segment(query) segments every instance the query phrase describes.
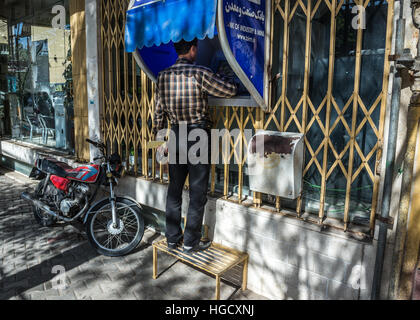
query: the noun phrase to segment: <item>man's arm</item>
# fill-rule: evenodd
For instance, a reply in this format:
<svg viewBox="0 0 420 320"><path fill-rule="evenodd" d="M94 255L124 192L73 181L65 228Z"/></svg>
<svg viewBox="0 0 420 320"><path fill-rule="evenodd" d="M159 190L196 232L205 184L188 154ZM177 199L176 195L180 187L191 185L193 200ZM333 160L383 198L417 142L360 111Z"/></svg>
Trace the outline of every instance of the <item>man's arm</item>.
<svg viewBox="0 0 420 320"><path fill-rule="evenodd" d="M234 83L232 79L225 78L219 75L209 71L206 72L203 72L202 80L201 84L204 91L205 91L210 95L217 97L224 98L229 98L237 94L237 87L235 83Z"/></svg>
<svg viewBox="0 0 420 320"><path fill-rule="evenodd" d="M155 98L156 96L156 102L154 114L153 123L154 127L153 128L153 134L156 135L158 131L164 128L164 124L166 116L163 106L159 88L156 85L156 93Z"/></svg>

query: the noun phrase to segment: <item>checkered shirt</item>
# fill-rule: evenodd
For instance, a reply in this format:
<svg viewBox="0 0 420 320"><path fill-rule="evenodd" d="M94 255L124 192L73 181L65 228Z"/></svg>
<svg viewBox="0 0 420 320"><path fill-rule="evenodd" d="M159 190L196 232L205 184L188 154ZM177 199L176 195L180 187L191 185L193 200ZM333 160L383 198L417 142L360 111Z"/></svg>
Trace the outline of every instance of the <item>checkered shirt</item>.
<svg viewBox="0 0 420 320"><path fill-rule="evenodd" d="M210 69L203 66L199 66L184 58L179 58L174 65L166 69L159 73L156 91L156 103L154 115L154 133L164 128L166 123L165 119L168 119L172 125L178 124L182 121L191 124L204 123L210 125L212 124L208 108L208 95L229 98L236 94L237 88L233 81L218 74L213 73Z"/></svg>

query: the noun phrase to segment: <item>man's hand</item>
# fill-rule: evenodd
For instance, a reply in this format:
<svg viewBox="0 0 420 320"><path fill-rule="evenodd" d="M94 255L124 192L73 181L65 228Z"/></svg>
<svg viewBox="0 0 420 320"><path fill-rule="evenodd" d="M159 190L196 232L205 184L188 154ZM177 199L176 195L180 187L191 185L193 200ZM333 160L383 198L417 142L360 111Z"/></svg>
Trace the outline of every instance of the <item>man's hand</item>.
<svg viewBox="0 0 420 320"><path fill-rule="evenodd" d="M168 147L166 142L157 148L156 157L157 162L163 165L168 163Z"/></svg>
<svg viewBox="0 0 420 320"><path fill-rule="evenodd" d="M229 65L226 64L222 64L219 66L218 73L224 77L230 78L234 78L235 76L234 72L233 71Z"/></svg>

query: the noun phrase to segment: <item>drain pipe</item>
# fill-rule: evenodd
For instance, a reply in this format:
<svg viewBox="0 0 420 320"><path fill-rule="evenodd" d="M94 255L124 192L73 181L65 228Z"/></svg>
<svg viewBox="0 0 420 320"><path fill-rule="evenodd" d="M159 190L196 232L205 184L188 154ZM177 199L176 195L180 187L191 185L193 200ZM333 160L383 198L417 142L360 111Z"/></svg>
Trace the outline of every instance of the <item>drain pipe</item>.
<svg viewBox="0 0 420 320"><path fill-rule="evenodd" d="M374 300L380 299L380 294L387 235L387 221L389 215L392 192L394 169L398 130L399 112L401 92L401 86L402 80L400 70L406 67L404 63L408 61L407 52L403 49L404 45L405 25L405 19L403 18L404 6L404 0L400 0L400 10L398 20L396 24L395 56L394 75L392 93L387 151L386 158L386 164L383 195L381 211L381 218L378 222L379 226L379 231L377 249L374 269L373 284L372 283L371 299Z"/></svg>

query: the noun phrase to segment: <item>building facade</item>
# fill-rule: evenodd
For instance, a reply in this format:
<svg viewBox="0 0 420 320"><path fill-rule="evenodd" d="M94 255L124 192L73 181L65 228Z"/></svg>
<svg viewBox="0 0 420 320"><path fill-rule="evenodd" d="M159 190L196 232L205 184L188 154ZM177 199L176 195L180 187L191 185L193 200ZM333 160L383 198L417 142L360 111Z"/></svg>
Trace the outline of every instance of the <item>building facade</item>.
<svg viewBox="0 0 420 320"><path fill-rule="evenodd" d="M230 141L232 149L220 151L225 163L212 166L208 201L205 217L206 232L213 241L248 252L250 256L248 285L251 290L274 299L410 299L412 278L418 264L420 244L420 204L415 196L420 190L418 170L420 164L418 131L419 117L417 95L420 90L417 84L418 13L417 4L408 1L298 0L272 0L271 100L268 111L253 107L216 106L211 108L215 127L220 129L261 130L304 133L303 193L294 201L250 191L246 153L248 142L243 134ZM94 152L84 141L86 137L101 138L112 152L118 151L124 160L129 175L120 181L117 191L135 197L145 208L145 217L150 228L164 232L164 213L168 179L166 166L157 163L154 149L148 149L148 142L154 139L152 128L155 86L139 68L132 54L125 52L124 41L125 15L129 1L103 0L70 0L66 6L70 23L74 121L74 156L65 158L71 163L90 160ZM12 139L2 139L1 144L3 164L25 171L37 155L47 152ZM55 41L50 37L67 38L65 31L46 36L40 26L34 26L31 41L42 41L41 47ZM54 69L54 50L62 51L58 45L49 51L49 82L63 81ZM188 200L188 182L184 194L184 213Z"/></svg>

